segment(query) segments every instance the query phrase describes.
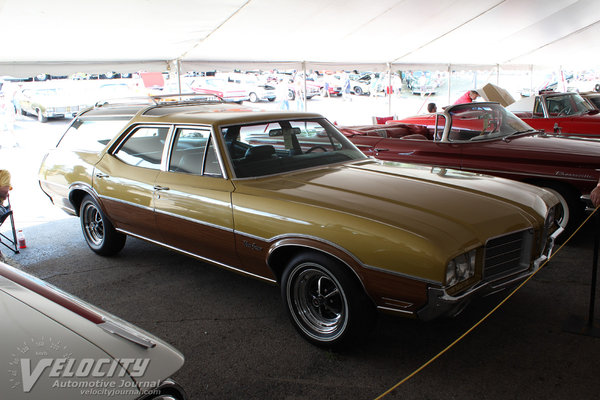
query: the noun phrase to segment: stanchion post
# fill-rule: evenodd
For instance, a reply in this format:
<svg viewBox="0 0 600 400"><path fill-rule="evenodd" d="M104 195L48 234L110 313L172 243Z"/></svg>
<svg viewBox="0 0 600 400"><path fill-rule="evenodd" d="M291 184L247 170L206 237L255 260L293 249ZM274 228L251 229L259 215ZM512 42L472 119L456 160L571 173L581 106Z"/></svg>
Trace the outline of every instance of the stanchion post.
<svg viewBox="0 0 600 400"><path fill-rule="evenodd" d="M600 323L594 319L596 296L597 276L599 251L600 247L600 211L596 210L593 220L595 221L593 229L594 231L594 247L591 284L588 315L587 321L576 315L571 315L565 324L563 330L567 332L583 335L596 337L600 337Z"/></svg>

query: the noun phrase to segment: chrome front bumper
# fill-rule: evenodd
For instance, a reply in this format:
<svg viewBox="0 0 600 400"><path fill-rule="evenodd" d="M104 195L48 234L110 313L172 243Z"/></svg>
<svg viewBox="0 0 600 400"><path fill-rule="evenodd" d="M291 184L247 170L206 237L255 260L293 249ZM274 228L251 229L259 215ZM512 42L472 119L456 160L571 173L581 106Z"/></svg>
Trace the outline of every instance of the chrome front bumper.
<svg viewBox="0 0 600 400"><path fill-rule="evenodd" d="M480 282L469 289L455 296L449 295L444 288L432 287L428 287L428 303L416 313L418 318L425 321L429 321L441 316L453 316L458 314L463 310L473 297L478 296L487 296L508 289L513 288L537 272L550 257L553 249L556 238L561 234L564 228L559 228L548 239L549 242L545 253L535 260L530 268L512 275L507 276L494 280Z"/></svg>

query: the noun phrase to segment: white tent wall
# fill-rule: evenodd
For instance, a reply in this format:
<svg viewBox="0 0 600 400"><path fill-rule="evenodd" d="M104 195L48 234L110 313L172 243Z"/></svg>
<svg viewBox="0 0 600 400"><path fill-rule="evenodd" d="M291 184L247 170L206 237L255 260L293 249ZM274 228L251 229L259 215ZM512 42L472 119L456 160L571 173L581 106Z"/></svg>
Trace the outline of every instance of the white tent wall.
<svg viewBox="0 0 600 400"><path fill-rule="evenodd" d="M155 71L160 72L168 70L169 61L149 61L127 62L64 62L38 62L34 63L24 62L0 62L0 76L10 76L18 78L24 78L33 77L40 74L61 75L70 75L78 73L97 74L101 74L113 71L123 72L146 71Z"/></svg>
<svg viewBox="0 0 600 400"><path fill-rule="evenodd" d="M0 0L0 75L42 63L71 63L91 64L121 63L145 64L148 60L180 60L186 63L234 62L239 64L271 62L288 63L313 63L378 65L397 64L448 64L505 65L509 64L564 65L566 61L578 65L600 66L597 38L600 28L600 1L594 0L392 0L330 0L326 2L319 0L174 0L167 2L159 0L53 0Z"/></svg>
<svg viewBox="0 0 600 400"><path fill-rule="evenodd" d="M531 89L536 87L542 64L560 75L560 68L575 70L600 67L600 53L597 42L600 31L600 0L409 0L327 0L171 0L102 0L0 0L0 76L30 77L40 74L65 75L82 72L89 73L152 71L169 71L173 77L176 72L219 70L273 70L319 71L353 70L378 72L422 70L441 71L447 75L446 100L449 104L460 89L452 81L460 70L461 79L467 79L464 71L471 71L474 86L487 81L501 85L508 71L523 71ZM385 108L391 113L394 99L390 96Z"/></svg>

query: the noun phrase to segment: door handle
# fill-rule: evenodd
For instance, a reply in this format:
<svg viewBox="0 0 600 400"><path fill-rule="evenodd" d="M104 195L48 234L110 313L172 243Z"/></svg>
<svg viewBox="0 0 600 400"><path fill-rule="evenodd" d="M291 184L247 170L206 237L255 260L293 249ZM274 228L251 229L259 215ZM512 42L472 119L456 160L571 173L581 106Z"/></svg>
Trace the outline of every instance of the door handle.
<svg viewBox="0 0 600 400"><path fill-rule="evenodd" d="M375 148L374 151L376 152L389 151L389 149L385 148Z"/></svg>
<svg viewBox="0 0 600 400"><path fill-rule="evenodd" d="M154 190L160 191L163 190L169 190L169 187L159 186L161 185L155 185L154 188Z"/></svg>
<svg viewBox="0 0 600 400"><path fill-rule="evenodd" d="M99 172L95 174L96 178L108 178L109 176L109 175Z"/></svg>

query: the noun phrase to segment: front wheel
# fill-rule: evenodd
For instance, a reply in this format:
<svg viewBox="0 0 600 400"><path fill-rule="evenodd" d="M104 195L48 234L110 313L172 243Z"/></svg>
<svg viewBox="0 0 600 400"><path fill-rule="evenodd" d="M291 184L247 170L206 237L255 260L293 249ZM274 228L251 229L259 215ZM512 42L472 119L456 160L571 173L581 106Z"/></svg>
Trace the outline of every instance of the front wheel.
<svg viewBox="0 0 600 400"><path fill-rule="evenodd" d="M283 275L281 284L282 296L288 314L294 326L303 337L315 345L326 347L341 347L359 342L365 339L375 324L376 313L372 304L355 277L351 275L341 263L320 253L312 252L305 252L291 260Z"/></svg>
<svg viewBox="0 0 600 400"><path fill-rule="evenodd" d="M87 194L80 205L80 219L83 235L89 247L95 252L100 255L107 256L113 255L117 253L124 247L127 236L117 231L112 224L103 213L94 199Z"/></svg>

